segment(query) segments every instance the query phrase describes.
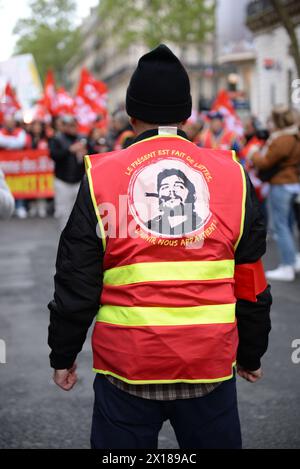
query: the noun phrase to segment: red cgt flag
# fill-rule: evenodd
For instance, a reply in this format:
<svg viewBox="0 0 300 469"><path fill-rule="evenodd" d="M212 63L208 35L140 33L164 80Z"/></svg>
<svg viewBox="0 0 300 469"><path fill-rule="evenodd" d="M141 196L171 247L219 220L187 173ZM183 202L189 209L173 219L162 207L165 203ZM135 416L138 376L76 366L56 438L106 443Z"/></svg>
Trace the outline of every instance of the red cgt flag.
<svg viewBox="0 0 300 469"><path fill-rule="evenodd" d="M63 87L57 88L56 87L54 75L52 70L49 70L46 75L44 89L44 95L42 99L39 103L39 105L44 105L45 107L51 115L56 116L64 114L74 114L74 100Z"/></svg>
<svg viewBox="0 0 300 469"><path fill-rule="evenodd" d="M86 68L83 68L82 70L75 100L75 113L79 126L80 132L87 134L93 126L98 125L100 121L102 126L107 124L107 95L108 89L105 83L94 78Z"/></svg>
<svg viewBox="0 0 300 469"><path fill-rule="evenodd" d="M98 115L92 108L89 103L86 102L81 96L77 95L75 98L74 114L78 123L78 129L80 133L84 134L88 134L92 128L97 119Z"/></svg>
<svg viewBox="0 0 300 469"><path fill-rule="evenodd" d="M16 96L16 94L14 90L11 86L9 82L6 85L3 96L2 97L0 103L0 114L3 116L16 114L14 113L21 109L21 106Z"/></svg>
<svg viewBox="0 0 300 469"><path fill-rule="evenodd" d="M74 115L74 109L75 103L73 97L69 95L69 93L62 87L61 87L57 89L56 94L55 106L52 112L54 116L69 114Z"/></svg>
<svg viewBox="0 0 300 469"><path fill-rule="evenodd" d="M52 70L49 70L46 75L44 87L44 92L43 103L46 108L49 112L51 114L52 114L56 106L56 93L55 80L54 75Z"/></svg>
<svg viewBox="0 0 300 469"><path fill-rule="evenodd" d="M79 96L90 105L95 113L104 115L107 111L107 95L108 89L105 83L101 81L95 79L86 68L82 68L81 75L77 92L77 96Z"/></svg>
<svg viewBox="0 0 300 469"><path fill-rule="evenodd" d="M51 115L49 112L49 111L45 105L44 101L44 97L41 98L41 99L37 101L33 109L33 119L42 120L40 121L49 122L51 119Z"/></svg>

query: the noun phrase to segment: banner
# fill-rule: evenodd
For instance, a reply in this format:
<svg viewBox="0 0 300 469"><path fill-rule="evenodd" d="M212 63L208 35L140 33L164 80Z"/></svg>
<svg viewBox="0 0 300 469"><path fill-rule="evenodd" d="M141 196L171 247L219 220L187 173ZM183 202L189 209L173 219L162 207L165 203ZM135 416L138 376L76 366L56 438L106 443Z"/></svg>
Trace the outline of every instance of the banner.
<svg viewBox="0 0 300 469"><path fill-rule="evenodd" d="M16 199L47 198L52 198L54 195L54 162L50 159L48 150L40 150L0 151L0 167L3 171L5 175L6 181Z"/></svg>

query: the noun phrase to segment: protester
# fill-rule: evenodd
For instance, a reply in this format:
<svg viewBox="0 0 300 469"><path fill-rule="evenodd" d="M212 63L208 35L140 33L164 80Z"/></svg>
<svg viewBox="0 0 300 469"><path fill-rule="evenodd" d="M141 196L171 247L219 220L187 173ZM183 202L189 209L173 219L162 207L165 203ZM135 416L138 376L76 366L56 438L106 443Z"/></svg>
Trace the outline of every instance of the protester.
<svg viewBox="0 0 300 469"><path fill-rule="evenodd" d="M299 173L300 169L300 151L299 130L295 122L293 112L289 109L283 106L279 106L273 110L272 117L274 125L274 130L267 142L265 151L261 155L259 152L252 154L252 160L254 165L261 170L261 176L270 181L270 199L273 223L280 255L280 263L279 267L266 273L267 277L272 280L290 281L294 281L295 277L295 273L300 272L300 254L296 252L296 248L294 238L293 227L291 223L292 209L293 202L300 193Z"/></svg>
<svg viewBox="0 0 300 469"><path fill-rule="evenodd" d="M251 117L246 120L244 128L244 136L245 142L239 154L241 163L243 164L255 189L260 206L265 218L266 227L268 223L267 197L269 192L269 184L260 180L258 175L258 171L254 166L251 158L253 154L262 150L269 135L269 132L261 126L257 118Z"/></svg>
<svg viewBox="0 0 300 469"><path fill-rule="evenodd" d="M126 109L137 137L131 146L107 155L87 157L87 176L83 180L72 214L60 239L56 267L54 300L49 304L50 314L49 338L51 366L55 369L54 380L62 389L69 391L77 381L75 360L83 345L89 327L97 314L93 336L94 368L97 374L94 382L95 398L91 442L92 448L157 448L158 434L163 422L169 419L175 431L180 448L241 448L241 436L236 393L235 368L237 358L239 375L253 383L262 378L261 359L267 348L270 325L269 315L271 300L270 290L265 281L261 258L266 248L266 232L251 182L231 153L199 148L188 140L181 128L191 114L192 105L189 78L182 64L168 47L161 45L140 59L127 90ZM102 210L109 212L110 217L101 218Z"/></svg>
<svg viewBox="0 0 300 469"><path fill-rule="evenodd" d="M29 125L28 131L31 138L31 148L33 149L48 150L48 140L46 134L46 128L44 123L37 119ZM29 200L28 203L29 208L28 212L30 217L34 217L37 216L44 219L47 215L47 199L37 199Z"/></svg>
<svg viewBox="0 0 300 469"><path fill-rule="evenodd" d="M55 216L58 220L60 229L63 229L68 218L76 198L80 182L84 173L84 168L83 157L87 152L87 141L80 136L77 132L77 124L75 118L70 115L64 115L61 120L61 128L49 142L50 154L55 163Z"/></svg>
<svg viewBox="0 0 300 469"><path fill-rule="evenodd" d="M106 137L106 129L97 127L93 127L90 132L88 136L87 142L87 146L88 154L92 154L103 153L110 151L110 149L107 138Z"/></svg>
<svg viewBox="0 0 300 469"><path fill-rule="evenodd" d="M30 137L25 131L25 130L18 126L14 116L10 115L6 115L4 118L3 126L0 130L0 149L9 150L19 150L30 147ZM25 200L19 199L15 203L15 213L18 218L22 219L27 218L27 212Z"/></svg>
<svg viewBox="0 0 300 469"><path fill-rule="evenodd" d="M206 114L209 121L209 126L202 131L200 139L199 146L206 148L210 148L224 150L233 150L237 153L239 152L241 147L237 136L234 132L227 129L226 126L223 114L219 111L213 111Z"/></svg>
<svg viewBox="0 0 300 469"><path fill-rule="evenodd" d="M14 210L15 204L14 199L5 181L5 178L3 173L1 169L0 170L0 218L5 219L9 218L12 214Z"/></svg>
<svg viewBox="0 0 300 469"><path fill-rule="evenodd" d="M48 149L48 140L46 134L46 130L45 123L37 119L30 124L29 131L29 133L31 137L31 148L34 149L39 149L44 150Z"/></svg>

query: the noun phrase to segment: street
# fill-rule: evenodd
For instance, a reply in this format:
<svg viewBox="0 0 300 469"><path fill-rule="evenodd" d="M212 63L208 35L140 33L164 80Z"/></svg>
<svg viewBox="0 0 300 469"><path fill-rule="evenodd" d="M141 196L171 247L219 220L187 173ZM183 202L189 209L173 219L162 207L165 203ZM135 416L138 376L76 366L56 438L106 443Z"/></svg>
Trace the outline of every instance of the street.
<svg viewBox="0 0 300 469"><path fill-rule="evenodd" d="M88 448L93 399L92 381L93 377L90 344L88 339L78 360L79 381L75 389L68 394L54 385L51 378L52 372L49 367L47 339L48 313L47 305L53 293L53 277L57 243L56 223L54 219L21 221L14 219L8 222L0 222L0 338L6 342L6 364L0 364L0 448ZM274 301L272 312L273 329L271 334L269 351L263 360L264 376L262 381L254 385L238 379L239 404L244 444L244 448L300 448L300 364L293 364L291 358L293 350L291 344L294 339L300 339L300 277L293 283L274 283L272 292ZM165 422L159 438L159 448L178 448L173 429ZM271 269L277 265L277 252L274 242L270 241L265 259L266 266Z"/></svg>

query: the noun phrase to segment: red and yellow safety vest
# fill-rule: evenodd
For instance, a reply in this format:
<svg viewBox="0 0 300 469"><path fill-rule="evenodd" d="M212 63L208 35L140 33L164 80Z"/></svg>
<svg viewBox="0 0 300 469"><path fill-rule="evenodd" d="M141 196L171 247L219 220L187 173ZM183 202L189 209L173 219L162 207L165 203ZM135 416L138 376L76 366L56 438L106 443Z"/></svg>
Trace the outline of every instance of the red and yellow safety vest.
<svg viewBox="0 0 300 469"><path fill-rule="evenodd" d="M235 250L242 235L246 189L244 172L232 152L201 149L178 135L162 136L158 135L134 144L125 150L85 158L91 195L98 220L104 251L104 267L103 290L92 340L95 372L111 375L131 384L188 382L192 383L217 382L230 379L236 359L238 337L235 313L236 299L234 293Z"/></svg>
<svg viewBox="0 0 300 469"><path fill-rule="evenodd" d="M235 140L236 140L236 135L232 132L228 130L224 129L220 135L215 136L210 129L205 129L200 138L201 147L208 148L224 150L231 150Z"/></svg>

